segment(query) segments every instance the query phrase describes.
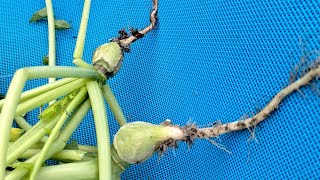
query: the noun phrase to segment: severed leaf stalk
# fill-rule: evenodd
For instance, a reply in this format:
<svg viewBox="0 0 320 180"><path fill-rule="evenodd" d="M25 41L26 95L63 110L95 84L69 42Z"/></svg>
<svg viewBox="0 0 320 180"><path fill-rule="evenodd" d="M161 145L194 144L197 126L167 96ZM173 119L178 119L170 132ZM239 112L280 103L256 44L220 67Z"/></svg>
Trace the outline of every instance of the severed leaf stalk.
<svg viewBox="0 0 320 180"><path fill-rule="evenodd" d="M12 142L16 141L17 139L21 137L21 136L24 132L25 131L19 128L11 128L10 137L9 141Z"/></svg>

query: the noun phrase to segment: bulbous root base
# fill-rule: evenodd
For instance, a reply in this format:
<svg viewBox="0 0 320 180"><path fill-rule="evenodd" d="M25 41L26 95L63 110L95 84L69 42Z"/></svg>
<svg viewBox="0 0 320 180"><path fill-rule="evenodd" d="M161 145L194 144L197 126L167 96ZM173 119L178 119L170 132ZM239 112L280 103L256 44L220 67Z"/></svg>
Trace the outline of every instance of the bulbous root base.
<svg viewBox="0 0 320 180"><path fill-rule="evenodd" d="M213 137L217 138L218 136L214 135L210 135L204 132L204 129L197 126L196 123L189 123L184 126L173 125L171 122L172 121L168 119L159 125L166 126L172 128L175 132L169 136L173 138L170 138L164 141L159 142L156 146L156 151L159 151L159 157L161 157L165 152L166 154L167 150L171 148L174 149L178 147L178 142L182 141L186 142L189 148L190 148L192 144L193 144L195 139L202 138L209 140L210 142L219 148L224 150L229 153L231 153L231 152L227 150L224 146L209 138L213 138ZM214 128L221 125L220 123L216 123L210 128ZM181 137L181 133L183 134Z"/></svg>

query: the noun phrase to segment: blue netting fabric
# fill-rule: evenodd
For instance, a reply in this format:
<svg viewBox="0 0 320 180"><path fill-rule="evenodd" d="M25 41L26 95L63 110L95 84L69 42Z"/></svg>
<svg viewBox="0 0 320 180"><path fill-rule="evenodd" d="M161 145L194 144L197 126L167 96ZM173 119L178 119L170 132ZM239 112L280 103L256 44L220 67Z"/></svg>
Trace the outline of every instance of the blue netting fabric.
<svg viewBox="0 0 320 180"><path fill-rule="evenodd" d="M159 27L142 39L132 44L132 52L127 54L121 71L109 82L129 122L141 120L158 124L168 117L173 123L182 125L191 120L201 125L207 125L218 120L229 122L237 120L242 116L249 115L258 108L264 107L279 90L288 84L288 78L292 68L305 53L319 49L320 45L320 0L284 0L252 1L248 0L238 1L203 1L199 0L179 1L159 1ZM159 160L157 155L145 162L131 167L122 175L123 179L281 179L320 179L320 154L319 131L320 97L309 85L299 90L305 95L296 92L286 98L275 113L256 127L256 137L259 143L247 142L250 132L245 130L224 135L220 137L221 142L232 154L227 153L204 140L197 140L190 150L183 142L174 152L170 151ZM1 68L0 75L0 93L5 94L13 74L18 68L42 65L42 57L47 54L47 26L45 22L29 24L28 20L33 13L46 5L42 0L30 1L1 1L0 6L1 17L0 26ZM93 0L85 48L84 59L89 63L95 48L117 35L118 30L131 27L142 28L149 23L149 13L152 7L151 0L107 0ZM57 31L57 64L72 66L72 57L84 1L62 1L54 0L55 17L69 21L73 28L65 31ZM90 112L72 137L80 143L96 145L96 138L92 114ZM47 83L46 79L28 81L26 90ZM119 127L108 109L112 137ZM37 112L27 114L28 119L34 124L37 117Z"/></svg>

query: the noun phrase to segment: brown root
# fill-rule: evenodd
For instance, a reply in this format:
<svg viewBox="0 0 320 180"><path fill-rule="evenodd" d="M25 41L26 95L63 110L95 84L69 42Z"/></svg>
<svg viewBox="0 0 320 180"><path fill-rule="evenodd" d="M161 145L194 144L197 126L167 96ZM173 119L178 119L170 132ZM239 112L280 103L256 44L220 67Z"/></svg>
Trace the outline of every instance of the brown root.
<svg viewBox="0 0 320 180"><path fill-rule="evenodd" d="M158 17L157 18L158 8L158 0L152 0L153 4L153 8L150 14L150 23L148 26L141 30L139 30L135 28L130 28L130 33L131 33L130 37L129 34L123 29L122 28L119 32L119 36L115 38L111 39L111 41L116 42L118 43L125 53L126 52L130 52L130 45L137 40L142 38L148 33L154 29L155 29L157 23Z"/></svg>

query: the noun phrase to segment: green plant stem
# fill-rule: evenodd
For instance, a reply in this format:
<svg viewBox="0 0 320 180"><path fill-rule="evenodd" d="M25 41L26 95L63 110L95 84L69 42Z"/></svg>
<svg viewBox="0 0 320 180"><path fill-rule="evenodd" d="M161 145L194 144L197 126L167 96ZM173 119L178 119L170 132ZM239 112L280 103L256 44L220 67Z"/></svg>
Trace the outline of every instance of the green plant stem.
<svg viewBox="0 0 320 180"><path fill-rule="evenodd" d="M26 131L29 131L32 127L33 126L29 124L23 117L19 116L18 116L16 117L15 118L16 123L20 126L18 127L20 127Z"/></svg>
<svg viewBox="0 0 320 180"><path fill-rule="evenodd" d="M93 153L97 153L98 152L97 147L93 146L83 145L78 145L78 149L83 151Z"/></svg>
<svg viewBox="0 0 320 180"><path fill-rule="evenodd" d="M34 67L19 69L15 74L8 89L8 91L0 116L0 180L4 179L5 173L6 162L6 158L8 147L9 136L10 131L15 115L16 110L23 88L25 84L28 79L44 78L53 77L58 77L62 78L66 77L81 78L90 78L101 79L101 75L97 72L93 70L89 69L81 68L63 67L45 67L39 66L41 67Z"/></svg>
<svg viewBox="0 0 320 180"><path fill-rule="evenodd" d="M42 66L35 66L37 67L32 67L21 69L19 70L25 71L25 72L29 79L46 78L50 77L63 78L67 77L72 78L88 78L99 79L104 80L102 76L97 72L95 70L84 68L75 67L59 66L52 67Z"/></svg>
<svg viewBox="0 0 320 180"><path fill-rule="evenodd" d="M48 26L48 38L49 54L48 52L49 61L48 65L51 66L55 66L56 64L56 41L55 32L54 17L54 13L53 9L52 2L51 0L45 0L47 12ZM49 83L51 83L55 81L57 79L53 78L49 78Z"/></svg>
<svg viewBox="0 0 320 180"><path fill-rule="evenodd" d="M36 143L29 148L30 149L42 149L44 144L42 143L38 143L40 142ZM14 142L9 142L9 147L13 145Z"/></svg>
<svg viewBox="0 0 320 180"><path fill-rule="evenodd" d="M124 115L122 110L120 106L111 89L109 85L107 84L106 83L103 87L102 91L105 98L111 110L114 115L115 118L118 122L120 126L122 126L127 123L127 122Z"/></svg>
<svg viewBox="0 0 320 180"><path fill-rule="evenodd" d="M32 127L24 118L20 117L16 117L15 119L17 124L26 131L29 131ZM97 147L93 146L84 145L78 144L78 149L82 151L93 153L97 153L98 151L97 152ZM41 139L41 142L45 143L49 137L45 136ZM39 146L41 148L43 147L43 143L41 147Z"/></svg>
<svg viewBox="0 0 320 180"><path fill-rule="evenodd" d="M74 112L70 118L70 119L67 124L51 147L46 155L46 159L50 158L51 156L60 151L65 147L66 143L69 139L82 120L85 116L89 110L91 106L90 105L90 100L88 99ZM7 176L6 175L6 180L14 180L21 179L23 176L29 172L29 170L23 167L18 167L13 171ZM39 153L26 161L26 163L34 163L39 156Z"/></svg>
<svg viewBox="0 0 320 180"><path fill-rule="evenodd" d="M81 162L64 164L60 165L44 167L40 170L36 179L43 180L41 179L52 180L58 180L56 179L63 180L78 179L95 180L99 178L98 164L97 159L96 159L85 162ZM120 180L120 174L124 171L118 167L115 161L111 160L113 172L112 170L112 180Z"/></svg>
<svg viewBox="0 0 320 180"><path fill-rule="evenodd" d="M44 93L50 90L54 89L58 87L69 83L76 80L75 78L65 78L60 80L59 80L52 83L47 84L30 90L26 91L21 94L21 99L20 97L19 103L21 103L32 98ZM2 100L0 100L0 111L4 103L4 99Z"/></svg>
<svg viewBox="0 0 320 180"><path fill-rule="evenodd" d="M28 132L31 128L32 130L32 126L22 117L19 116L15 117L15 119L16 122L19 126L20 127L26 131ZM48 137L46 136L44 136L40 141L44 143L47 141ZM40 120L39 122L41 122Z"/></svg>
<svg viewBox="0 0 320 180"><path fill-rule="evenodd" d="M43 148L39 156L34 165L30 176L30 180L34 180L36 176L36 175L40 168L42 164L45 160L46 159L46 155L54 141L57 137L62 126L63 126L69 115L68 113L70 113L80 105L87 96L87 90L84 86L71 102L66 109L66 112L63 112L63 113L55 126L50 134L48 139Z"/></svg>
<svg viewBox="0 0 320 180"><path fill-rule="evenodd" d="M27 79L24 72L22 71L17 71L15 75L12 80L11 84L8 90L9 93L7 95L5 99L8 103L5 103L1 112L0 117L0 180L3 180L5 176L6 160L7 151L8 149L9 135L15 113L16 108L25 83Z"/></svg>
<svg viewBox="0 0 320 180"><path fill-rule="evenodd" d="M36 143L47 134L48 129L52 129L57 122L59 120L60 116L58 116L49 122L39 121L31 130L26 132L23 136L13 143L8 149L8 154L6 159L6 165L10 165L12 163L22 154L29 148Z"/></svg>
<svg viewBox="0 0 320 180"><path fill-rule="evenodd" d="M99 176L98 165L97 159L86 162L72 163L71 163L53 166L41 168L36 179L39 180L45 179L48 180L58 180L56 179L63 180L68 180L72 179L76 180L77 179L94 180L98 179Z"/></svg>
<svg viewBox="0 0 320 180"><path fill-rule="evenodd" d="M79 58L76 59L75 60L74 58L73 63L79 67L81 67L91 69L95 69L93 66L87 63L83 60Z"/></svg>
<svg viewBox="0 0 320 180"><path fill-rule="evenodd" d="M79 61L83 61L82 58L83 54L84 46L86 35L87 28L89 16L91 1L92 0L85 0L84 5L81 21L79 31L77 38L76 46L74 52L73 58L75 59L79 59Z"/></svg>
<svg viewBox="0 0 320 180"><path fill-rule="evenodd" d="M96 159L85 162L75 163L70 163L61 165L45 167L41 168L41 169L38 174L37 179L42 179L53 180L60 179L58 180L81 179L92 179L96 180L99 176L98 171L98 163ZM128 164L122 161L116 153L115 149L114 151L111 151L111 155L112 175L112 180L120 180L120 175L126 168L130 166L130 164Z"/></svg>
<svg viewBox="0 0 320 180"><path fill-rule="evenodd" d="M22 136L25 131L23 129L17 128L11 128L10 135L10 140L8 141L12 142L16 141L18 139Z"/></svg>
<svg viewBox="0 0 320 180"><path fill-rule="evenodd" d="M78 162L89 161L97 158L98 156L98 154L95 154L95 158L94 156L90 154L89 156L87 155L85 155L81 161L72 161L74 162ZM73 163L71 162L70 162L68 163Z"/></svg>
<svg viewBox="0 0 320 180"><path fill-rule="evenodd" d="M79 79L77 80L49 91L31 99L22 103L18 105L16 112L16 116L19 116L28 112L51 101L62 96L67 94L84 86L88 80L89 79Z"/></svg>
<svg viewBox="0 0 320 180"><path fill-rule="evenodd" d="M110 141L110 137L109 133L107 115L105 105L102 93L99 85L97 81L92 81L87 83L87 87L89 96L91 101L92 110L93 112L96 130L97 139L99 166L99 179L102 180L102 179L111 180L111 158Z"/></svg>
<svg viewBox="0 0 320 180"><path fill-rule="evenodd" d="M57 153L52 156L53 159L63 160L67 160L78 161L82 160L86 153L85 151L77 150L63 150ZM40 149L28 149L27 151L22 154L19 158L30 158L35 155L39 153L42 150Z"/></svg>

